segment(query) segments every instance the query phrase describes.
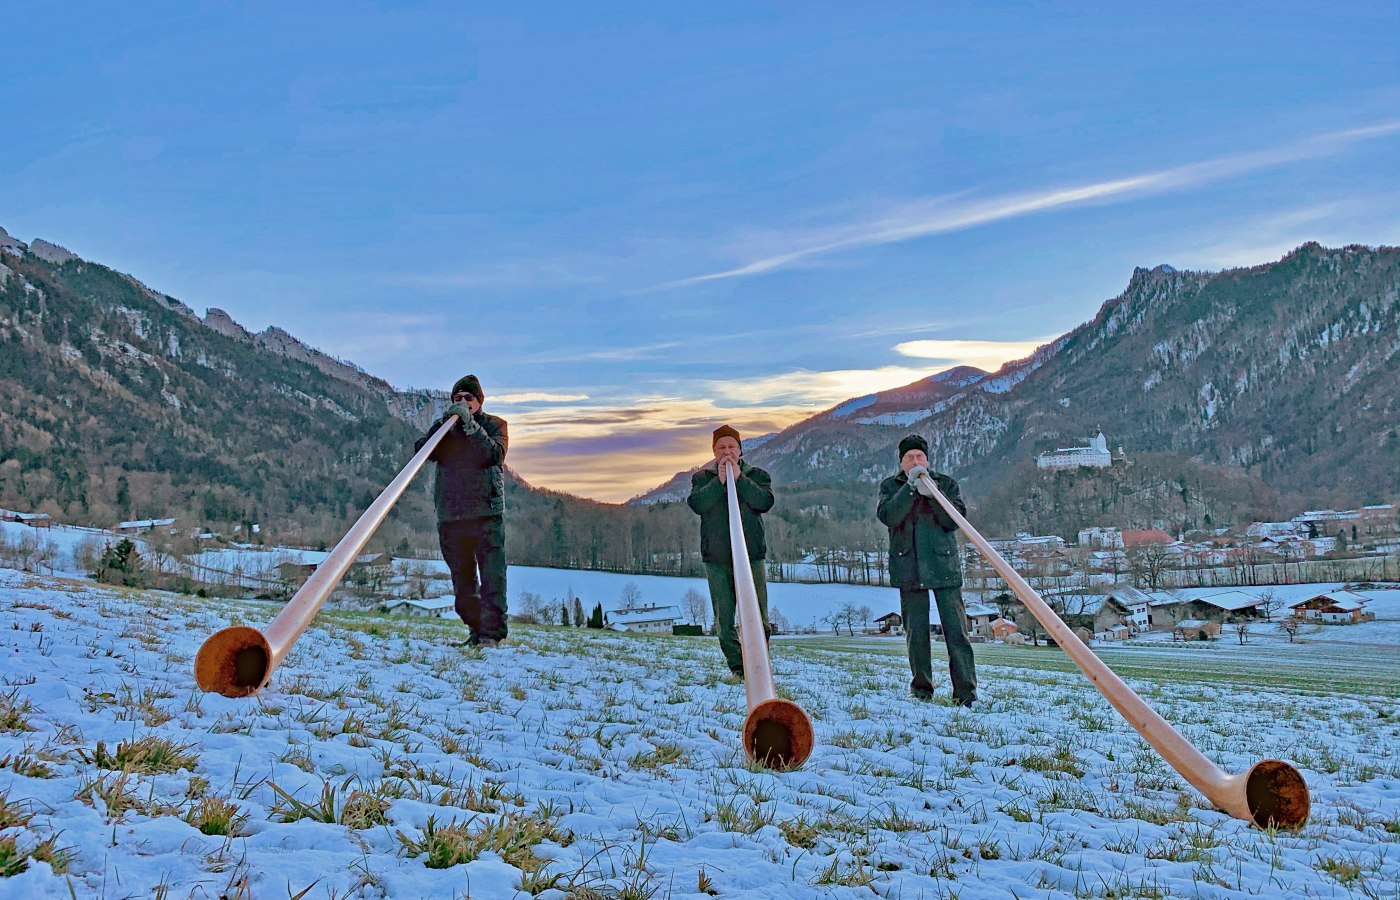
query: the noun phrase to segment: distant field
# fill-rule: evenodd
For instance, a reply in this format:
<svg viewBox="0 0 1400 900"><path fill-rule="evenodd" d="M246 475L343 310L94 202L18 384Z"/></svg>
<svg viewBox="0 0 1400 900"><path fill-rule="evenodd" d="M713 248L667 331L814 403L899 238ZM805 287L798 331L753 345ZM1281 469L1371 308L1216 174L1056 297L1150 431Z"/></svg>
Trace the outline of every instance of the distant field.
<svg viewBox="0 0 1400 900"><path fill-rule="evenodd" d="M1096 649L1099 655L1121 678L1166 684L1182 682L1224 684L1242 688L1255 687L1371 697L1400 698L1400 647L1339 643L1278 644L1273 641L1240 646L1227 636L1209 645L1164 643L1160 645ZM1064 653L1054 648L1011 647L999 644L977 644L973 647L979 666L1053 672L1074 672L1078 669ZM797 653L857 652L904 655L903 639L834 637L780 642L781 652L792 646ZM946 660L942 643L934 642L935 657Z"/></svg>

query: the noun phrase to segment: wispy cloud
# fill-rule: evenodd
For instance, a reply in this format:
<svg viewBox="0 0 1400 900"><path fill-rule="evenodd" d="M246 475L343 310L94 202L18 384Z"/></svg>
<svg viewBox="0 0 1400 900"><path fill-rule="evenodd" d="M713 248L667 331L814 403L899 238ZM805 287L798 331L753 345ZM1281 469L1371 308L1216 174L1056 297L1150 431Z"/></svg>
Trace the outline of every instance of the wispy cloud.
<svg viewBox="0 0 1400 900"><path fill-rule="evenodd" d="M749 379L715 382L709 386L715 395L732 403L759 406L772 403L802 407L809 416L817 408L834 404L850 398L902 386L936 373L949 366L912 367L887 366L879 368L820 371L798 371L761 376Z"/></svg>
<svg viewBox="0 0 1400 900"><path fill-rule="evenodd" d="M502 394L493 396L492 400L493 404L506 404L565 403L585 401L589 399L588 394L568 394L533 391Z"/></svg>
<svg viewBox="0 0 1400 900"><path fill-rule="evenodd" d="M661 358L666 351L683 345L681 341L671 341L629 346L619 346L570 354L560 354L556 348L525 358L529 361L552 362L627 362L651 360Z"/></svg>
<svg viewBox="0 0 1400 900"><path fill-rule="evenodd" d="M895 346L895 351L905 356L938 361L938 364L919 366L885 366L876 368L786 372L747 379L709 383L708 391L732 403L760 405L775 403L810 409L839 403L851 398L903 386L954 367L968 365L992 372L1007 362L1026 357L1048 339L1026 341L932 340L908 341Z"/></svg>
<svg viewBox="0 0 1400 900"><path fill-rule="evenodd" d="M1004 342L971 340L944 340L930 339L905 342L895 346L895 351L905 356L933 360L950 361L957 365L968 365L992 372L1008 361L1026 358L1040 346L1055 338L1050 337L1028 341Z"/></svg>
<svg viewBox="0 0 1400 900"><path fill-rule="evenodd" d="M386 284L408 286L434 290L520 290L575 286L600 282L600 277L581 273L571 266L557 261L524 259L502 261L468 266L448 271L387 273L380 279Z"/></svg>
<svg viewBox="0 0 1400 900"><path fill-rule="evenodd" d="M737 267L662 284L658 288L677 288L713 281L756 276L808 262L833 253L861 247L897 243L938 234L958 231L999 221L1087 203L1109 203L1190 188L1255 171L1306 160L1334 156L1361 142L1393 136L1400 131L1400 121L1389 121L1366 127L1316 135L1279 147L1203 161L1122 178L976 200L964 194L935 197L898 206L879 218L818 233L806 233L792 250L758 259Z"/></svg>

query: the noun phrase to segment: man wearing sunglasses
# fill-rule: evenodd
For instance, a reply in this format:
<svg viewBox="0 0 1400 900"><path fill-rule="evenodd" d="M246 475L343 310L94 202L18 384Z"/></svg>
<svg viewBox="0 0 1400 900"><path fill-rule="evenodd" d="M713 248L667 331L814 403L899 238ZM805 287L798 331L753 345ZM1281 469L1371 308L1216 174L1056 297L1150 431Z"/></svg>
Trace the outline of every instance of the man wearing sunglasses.
<svg viewBox="0 0 1400 900"><path fill-rule="evenodd" d="M507 637L507 608L504 521L504 461L508 444L507 421L482 412L484 394L477 376L469 374L455 382L451 392L452 404L415 444L419 450L448 418L455 415L458 420L429 457L437 464L434 491L440 546L453 580L456 612L469 629L468 645L491 648Z"/></svg>

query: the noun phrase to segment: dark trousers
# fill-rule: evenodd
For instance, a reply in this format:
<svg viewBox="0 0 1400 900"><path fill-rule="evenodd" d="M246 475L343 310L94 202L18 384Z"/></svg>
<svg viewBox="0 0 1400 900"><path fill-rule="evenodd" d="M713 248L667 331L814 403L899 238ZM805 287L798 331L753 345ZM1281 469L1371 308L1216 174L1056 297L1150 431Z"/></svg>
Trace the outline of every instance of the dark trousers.
<svg viewBox="0 0 1400 900"><path fill-rule="evenodd" d="M731 671L742 675L743 662L740 642L736 625L737 599L733 566L728 563L716 563L706 562L705 565L715 620L715 624L722 652ZM756 592L766 637L768 630L767 595L763 560L751 560Z"/></svg>
<svg viewBox="0 0 1400 900"><path fill-rule="evenodd" d="M976 679L973 652L967 633L965 608L959 586L934 590L948 656L950 678L955 701L968 702L976 698ZM931 665L930 607L929 590L900 588L900 601L909 660L912 673L911 689L917 694L931 693L933 689Z"/></svg>
<svg viewBox="0 0 1400 900"><path fill-rule="evenodd" d="M472 640L501 640L507 636L507 602L504 522L501 516L440 522L438 528L442 555L450 570L454 589L456 612L469 629Z"/></svg>

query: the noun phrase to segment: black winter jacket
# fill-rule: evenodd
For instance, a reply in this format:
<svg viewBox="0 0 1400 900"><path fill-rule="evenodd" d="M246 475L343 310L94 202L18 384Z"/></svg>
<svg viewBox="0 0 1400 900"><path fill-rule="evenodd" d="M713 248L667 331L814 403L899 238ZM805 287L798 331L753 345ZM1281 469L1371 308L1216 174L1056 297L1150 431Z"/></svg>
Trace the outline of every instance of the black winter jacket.
<svg viewBox="0 0 1400 900"><path fill-rule="evenodd" d="M881 482L877 516L889 529L889 564L891 585L905 589L956 587L962 584L957 543L954 533L958 527L937 502L918 493L905 474L901 472ZM964 515L967 510L956 481L945 474L933 473L932 477L939 491Z"/></svg>
<svg viewBox="0 0 1400 900"><path fill-rule="evenodd" d="M477 411L470 422L459 421L435 448L429 458L437 463L434 490L435 506L439 522L503 515L505 510L503 465L508 445L507 423L504 419ZM445 420L445 416L436 421L415 444L415 450L421 449Z"/></svg>
<svg viewBox="0 0 1400 900"><path fill-rule="evenodd" d="M726 485L720 481L715 461L692 474L688 506L700 516L702 561L713 563L732 563L729 530L729 515ZM770 475L764 470L739 459L740 474L735 483L742 526L749 558L754 561L766 558L766 538L761 516L772 508L774 501Z"/></svg>

